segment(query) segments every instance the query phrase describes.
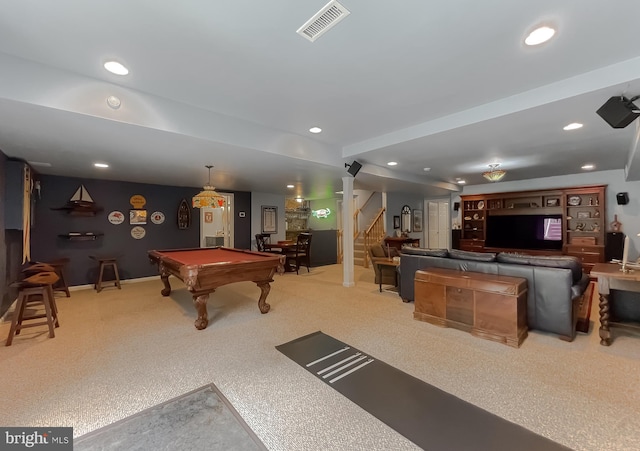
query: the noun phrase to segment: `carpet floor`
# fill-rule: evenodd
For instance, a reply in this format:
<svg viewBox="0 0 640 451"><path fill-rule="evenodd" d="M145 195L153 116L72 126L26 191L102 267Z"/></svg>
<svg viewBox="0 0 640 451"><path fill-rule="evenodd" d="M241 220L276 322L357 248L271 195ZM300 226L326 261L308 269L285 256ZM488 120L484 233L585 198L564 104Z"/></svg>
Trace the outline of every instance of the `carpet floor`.
<svg viewBox="0 0 640 451"><path fill-rule="evenodd" d="M209 325L205 330L195 330L196 311L189 292L174 278L172 295L162 298L160 278L123 283L121 291L111 286L98 293L91 289L72 291L70 298L57 297L60 323L52 340L44 327L24 330L8 348L0 341L0 426L71 426L77 438L207 385L213 382L267 448L276 451L309 450L416 450L418 446L283 355L274 347L319 330L359 349L365 350L393 367L458 398L560 444L579 451L640 450L640 334L617 329L611 347L600 346L597 327L597 308L592 309L590 333L581 333L570 343L533 329L518 349L449 328L445 329L413 319L414 303L404 304L396 293L380 292L371 268L355 267L355 286L343 287L343 266L331 265L300 272L276 275L267 301L272 305L268 314L261 314L257 305L260 289L249 281L222 286L208 299ZM0 339L7 338L10 323L0 323Z"/></svg>

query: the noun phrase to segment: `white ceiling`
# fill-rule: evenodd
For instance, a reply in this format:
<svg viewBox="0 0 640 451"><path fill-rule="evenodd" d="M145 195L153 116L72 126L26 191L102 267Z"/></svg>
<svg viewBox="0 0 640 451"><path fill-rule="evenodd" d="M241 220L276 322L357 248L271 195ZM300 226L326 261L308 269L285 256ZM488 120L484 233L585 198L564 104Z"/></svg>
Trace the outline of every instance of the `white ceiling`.
<svg viewBox="0 0 640 451"><path fill-rule="evenodd" d="M167 1L113 0L101 2L72 1L0 0L0 148L7 156L48 163L51 167L35 166L40 173L198 187L207 181L206 164L213 164L212 183L221 189L302 195L309 199L327 197L341 189L345 162L356 160L365 165L354 181L356 188L440 195L459 188L455 180L462 177L469 184L487 183L479 174L495 161L508 171L505 181L578 173L583 163L594 163L598 170L622 169L629 163L629 179L640 179L640 163L632 150L637 123L623 129L613 129L594 112L612 95L640 95L640 51L636 32L640 3L636 0L447 1L405 0L393 3L367 0L341 0L351 14L312 44L295 33L327 0L287 0ZM536 48L526 47L522 41L529 30L542 23L557 27L555 39ZM129 67L129 75L117 76L104 71L102 63L113 58ZM121 98L122 107L112 111L105 101L110 94ZM584 128L568 133L561 128L571 122L583 122ZM92 167L97 160L112 165L105 171ZM311 126L323 127L319 136L307 132ZM400 163L392 168L385 165L390 160Z"/></svg>

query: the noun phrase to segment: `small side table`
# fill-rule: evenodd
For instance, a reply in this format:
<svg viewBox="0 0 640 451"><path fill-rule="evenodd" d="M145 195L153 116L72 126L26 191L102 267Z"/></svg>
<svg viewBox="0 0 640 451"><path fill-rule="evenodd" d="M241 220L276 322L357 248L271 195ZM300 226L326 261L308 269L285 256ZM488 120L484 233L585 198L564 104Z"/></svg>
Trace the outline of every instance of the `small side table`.
<svg viewBox="0 0 640 451"><path fill-rule="evenodd" d="M398 284L397 267L398 267L400 263L399 261L389 260L379 260L381 261L377 261L374 263L380 267L385 266L394 268L394 287L398 288ZM380 276L379 291L382 292L382 276ZM382 271L382 268L380 268L380 271Z"/></svg>

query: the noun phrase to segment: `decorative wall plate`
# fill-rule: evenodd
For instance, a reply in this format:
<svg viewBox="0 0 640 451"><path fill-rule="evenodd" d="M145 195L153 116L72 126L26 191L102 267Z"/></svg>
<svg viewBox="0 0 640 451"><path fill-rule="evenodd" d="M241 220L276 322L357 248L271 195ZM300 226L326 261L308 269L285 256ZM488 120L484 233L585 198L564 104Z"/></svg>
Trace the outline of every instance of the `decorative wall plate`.
<svg viewBox="0 0 640 451"><path fill-rule="evenodd" d="M143 239L146 234L146 232L144 228L140 226L136 226L131 229L131 236L135 239Z"/></svg>
<svg viewBox="0 0 640 451"><path fill-rule="evenodd" d="M581 201L581 200L580 196L572 196L568 198L568 205L572 206L576 206L580 205Z"/></svg>
<svg viewBox="0 0 640 451"><path fill-rule="evenodd" d="M165 221L165 214L159 211L156 211L151 214L151 222L158 225L161 224Z"/></svg>
<svg viewBox="0 0 640 451"><path fill-rule="evenodd" d="M124 222L125 217L123 213L119 211L113 211L108 215L108 219L110 223L116 225L120 224Z"/></svg>
<svg viewBox="0 0 640 451"><path fill-rule="evenodd" d="M484 201L479 201L477 205L477 209L483 209L484 207Z"/></svg>
<svg viewBox="0 0 640 451"><path fill-rule="evenodd" d="M478 220L479 218L478 212L477 214L476 212L473 216L474 221L475 220Z"/></svg>

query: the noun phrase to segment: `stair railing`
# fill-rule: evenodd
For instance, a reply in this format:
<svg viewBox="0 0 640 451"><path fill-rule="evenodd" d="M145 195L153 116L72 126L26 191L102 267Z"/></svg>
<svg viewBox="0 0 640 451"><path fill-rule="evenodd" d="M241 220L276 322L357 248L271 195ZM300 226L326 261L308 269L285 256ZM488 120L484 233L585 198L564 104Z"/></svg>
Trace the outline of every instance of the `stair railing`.
<svg viewBox="0 0 640 451"><path fill-rule="evenodd" d="M381 208L376 215L373 220L371 224L364 232L364 267L367 268L369 267L369 256L367 250L373 244L381 241L385 237L384 216L385 208Z"/></svg>
<svg viewBox="0 0 640 451"><path fill-rule="evenodd" d="M376 193L377 192L372 192L368 198L361 207L357 209L354 213L354 242L358 237L360 233L360 231L358 225L358 218L360 213L367 205Z"/></svg>

